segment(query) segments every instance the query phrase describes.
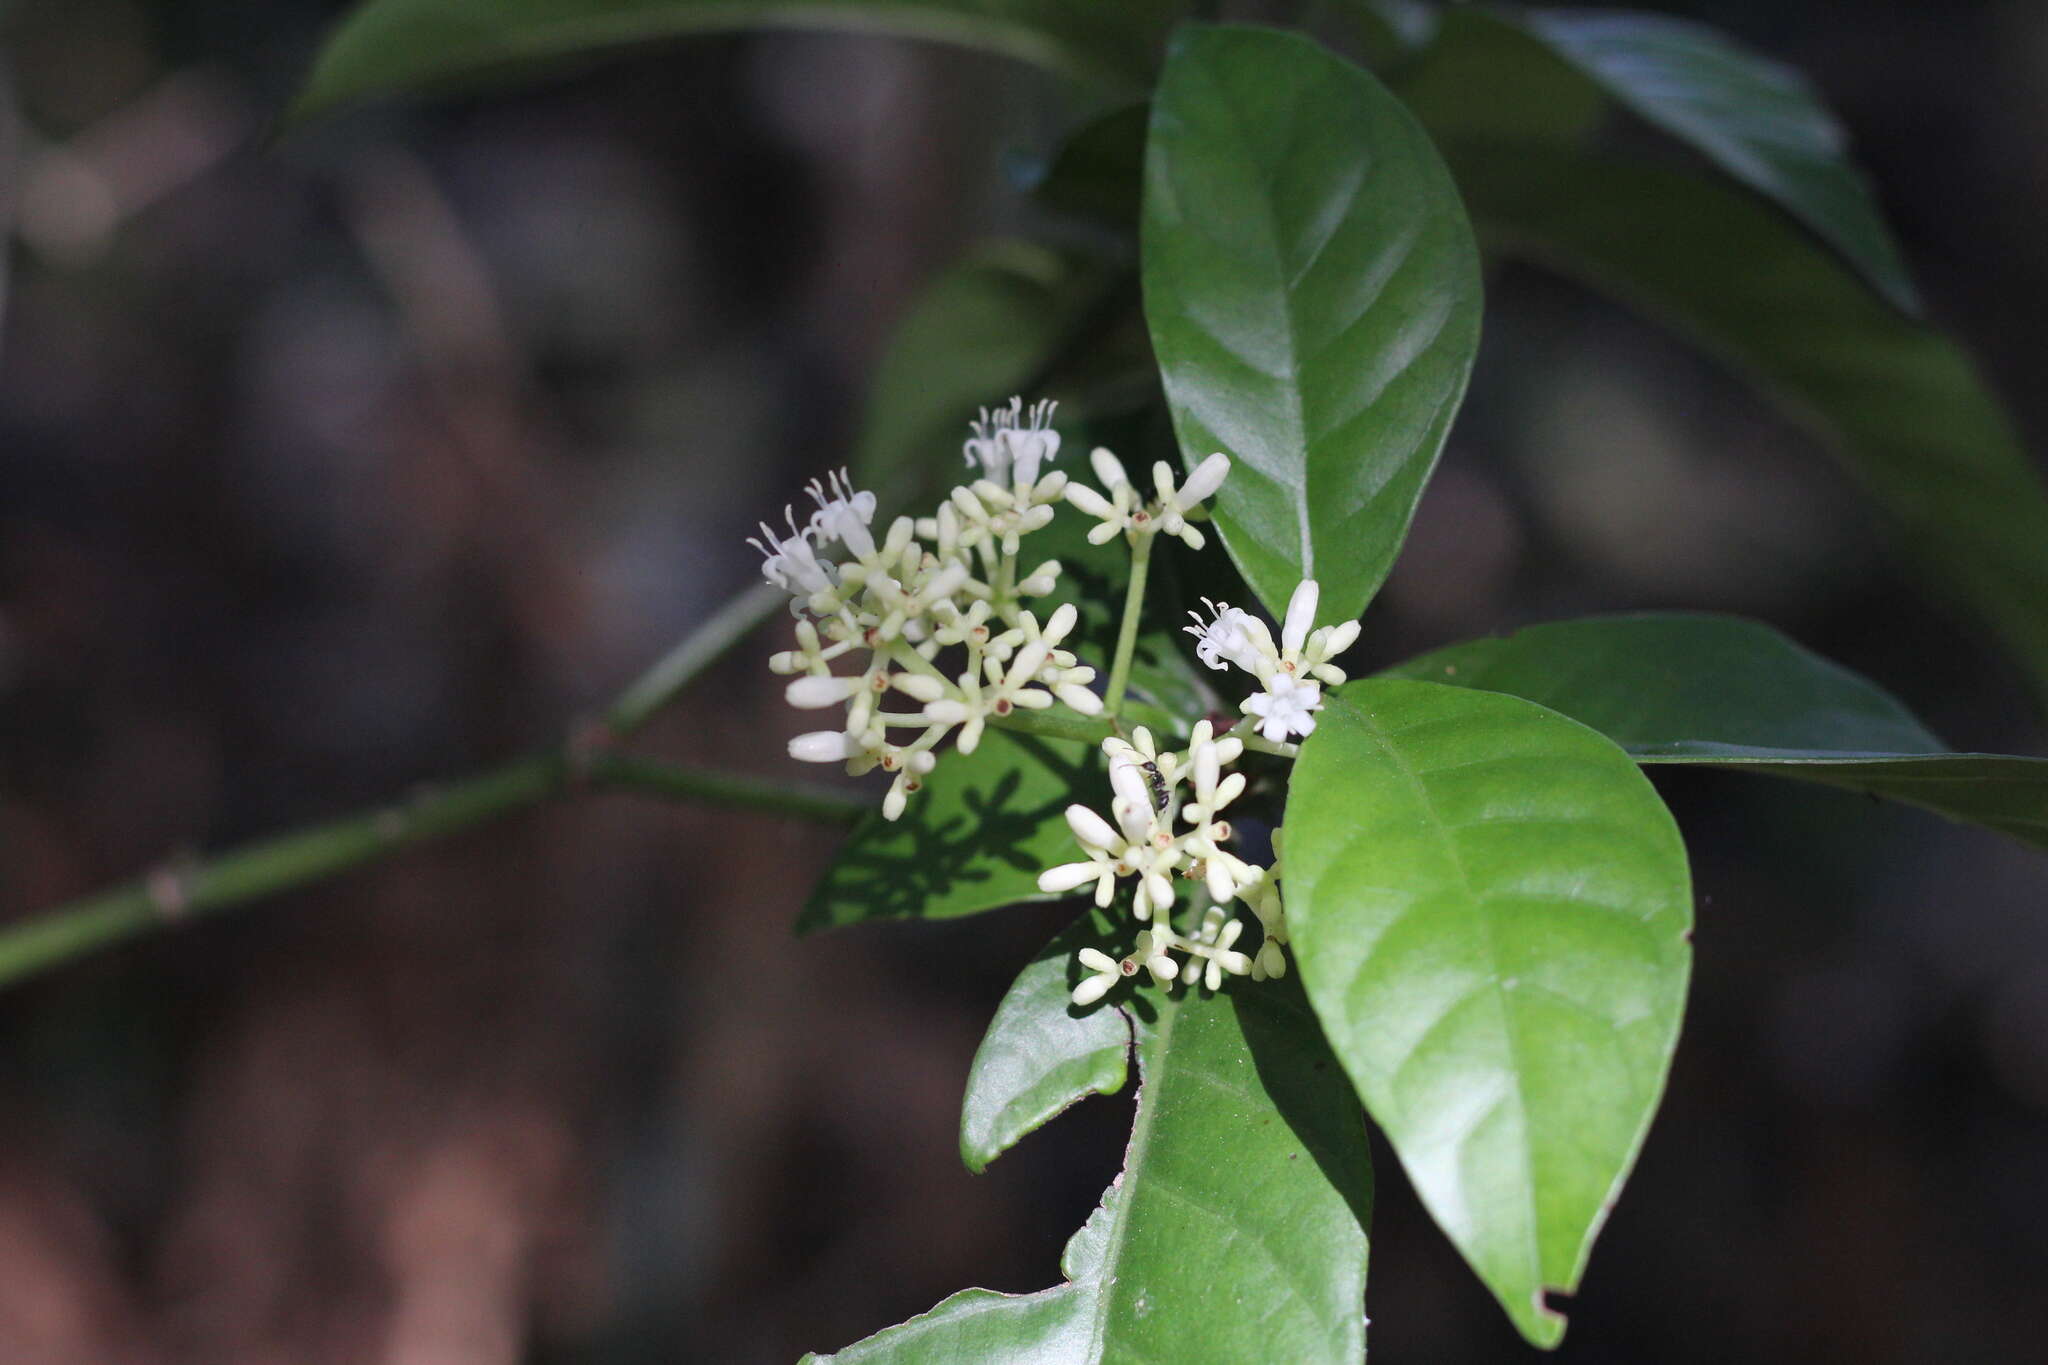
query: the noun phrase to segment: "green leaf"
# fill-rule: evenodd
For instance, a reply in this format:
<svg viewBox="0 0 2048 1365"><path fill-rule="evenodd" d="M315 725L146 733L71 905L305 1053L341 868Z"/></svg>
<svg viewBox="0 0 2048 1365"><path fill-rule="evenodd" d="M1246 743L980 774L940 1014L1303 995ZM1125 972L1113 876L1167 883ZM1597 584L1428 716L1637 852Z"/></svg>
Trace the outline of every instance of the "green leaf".
<svg viewBox="0 0 2048 1365"><path fill-rule="evenodd" d="M783 27L819 28L935 40L997 53L1115 89L1141 88L1156 67L1159 42L1182 6L1175 0L911 0L488 0L363 0L341 21L319 54L289 116L300 121L366 96L469 82L539 63L559 62L696 33Z"/></svg>
<svg viewBox="0 0 2048 1365"><path fill-rule="evenodd" d="M1511 149L1461 146L1449 150L1476 219L1501 248L1550 266L1630 303L1726 360L1822 438L1882 505L1904 547L1998 633L2048 699L2048 492L1999 403L1964 354L1942 334L1897 314L1825 250L1751 195L1693 174L1585 153L1523 145Z"/></svg>
<svg viewBox="0 0 2048 1365"><path fill-rule="evenodd" d="M1541 10L1518 16L1521 24L1625 107L1704 154L1733 177L1776 202L1843 255L1898 308L1915 313L1920 305L1907 269L1861 174L1849 158L1845 131L1799 72L1749 51L1708 26L1660 16L1608 11Z"/></svg>
<svg viewBox="0 0 2048 1365"><path fill-rule="evenodd" d="M806 904L796 925L798 934L878 919L951 919L1016 903L1054 899L1037 890L1036 877L1046 866L1073 860L1076 848L1062 813L1077 795L1107 786L1094 746L989 729L972 754L945 753L900 820L889 822L876 811L862 818Z"/></svg>
<svg viewBox="0 0 2048 1365"><path fill-rule="evenodd" d="M1690 965L1691 896L1684 848L1669 813L1628 756L1594 731L1518 698L1416 682L1369 680L1335 690L1295 763L1286 811L1284 861L1288 924L1307 993L1339 1058L1397 1152L1423 1202L1531 1341L1554 1345L1565 1325L1543 1294L1576 1289L1598 1229L1636 1156L1661 1093L1679 1029Z"/></svg>
<svg viewBox="0 0 2048 1365"><path fill-rule="evenodd" d="M1473 640L1418 656L1379 675L1508 693L1537 703L1589 725L1638 757L1671 754L1705 746L1895 754L1943 753L1946 747L1899 702L1870 681L1813 653L1761 622L1705 613L1645 613L1594 617L1530 627L1506 636Z"/></svg>
<svg viewBox="0 0 2048 1365"><path fill-rule="evenodd" d="M1079 948L1110 946L1114 935L1106 912L1090 911L1053 939L1024 969L999 1004L970 1069L962 1111L961 1152L965 1165L977 1174L1005 1150L1078 1101L1092 1094L1108 1095L1120 1091L1127 1077L1133 1030L1125 1012L1110 1008L1072 1006L1070 993L1079 980L1074 958Z"/></svg>
<svg viewBox="0 0 2048 1365"><path fill-rule="evenodd" d="M1149 104L1140 103L1119 108L1081 125L1060 144L1030 187L1033 200L1047 208L1120 232L1134 232L1138 219L1141 170L1150 116Z"/></svg>
<svg viewBox="0 0 2048 1365"><path fill-rule="evenodd" d="M851 469L859 485L906 498L963 471L962 446L979 409L998 404L1040 380L1058 349L1117 286L1110 271L1051 248L1019 240L999 240L980 247L929 284L897 328L875 376Z"/></svg>
<svg viewBox="0 0 2048 1365"><path fill-rule="evenodd" d="M1212 995L1142 993L1129 1008L1154 1014L1138 1026L1142 1086L1123 1172L1063 1255L1064 1284L1036 1294L1012 1296L976 1289L952 1296L929 1312L831 1356L805 1359L849 1365L961 1365L964 1361L1072 1365L1149 1360L1221 1365L1280 1360L1292 1365L1356 1365L1365 1351L1363 1307L1371 1181L1364 1127L1354 1097L1330 1081L1335 1067L1297 988L1282 980Z"/></svg>
<svg viewBox="0 0 2048 1365"><path fill-rule="evenodd" d="M1253 591L1277 614L1304 576L1320 580L1323 621L1356 618L1385 578L1463 394L1477 343L1481 303L1477 254L1455 190L1426 134L1375 78L1300 37L1260 29L1188 27L1175 38L1154 104L1145 175L1141 245L1145 308L1183 456L1190 466L1220 448L1236 462L1213 507L1224 542Z"/></svg>
<svg viewBox="0 0 2048 1365"><path fill-rule="evenodd" d="M1655 614L1603 617L1531 627L1504 638L1475 640L1420 656L1382 674L1514 695L1550 708L1602 732L1643 763L1705 764L1812 782L1899 800L2048 848L2048 758L1949 753L1901 704L1864 678L1813 654L1760 623L1706 615Z"/></svg>

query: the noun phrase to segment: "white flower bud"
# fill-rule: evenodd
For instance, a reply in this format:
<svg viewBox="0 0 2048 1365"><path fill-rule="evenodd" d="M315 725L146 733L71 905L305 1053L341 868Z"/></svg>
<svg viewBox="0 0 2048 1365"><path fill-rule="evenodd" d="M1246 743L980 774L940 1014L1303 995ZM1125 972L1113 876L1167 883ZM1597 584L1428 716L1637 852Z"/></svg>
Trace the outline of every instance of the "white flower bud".
<svg viewBox="0 0 2048 1365"><path fill-rule="evenodd" d="M1087 486L1079 483L1070 483L1065 491L1065 501L1086 515L1100 519L1108 519L1117 516L1116 509L1099 493Z"/></svg>
<svg viewBox="0 0 2048 1365"><path fill-rule="evenodd" d="M1174 894L1170 881L1162 874L1154 872L1146 875L1143 882L1143 890L1149 897L1154 908L1162 913L1170 909L1174 902Z"/></svg>
<svg viewBox="0 0 2048 1365"><path fill-rule="evenodd" d="M1037 880L1038 888L1044 893L1057 895L1071 892L1096 879L1102 873L1102 866L1094 862L1080 862L1059 865L1042 871Z"/></svg>
<svg viewBox="0 0 2048 1365"><path fill-rule="evenodd" d="M864 683L861 676L826 676L812 675L796 679L787 686L785 693L788 704L798 709L819 709L840 704Z"/></svg>
<svg viewBox="0 0 2048 1365"><path fill-rule="evenodd" d="M1086 978L1074 988L1071 998L1074 1004L1079 1007L1085 1007L1098 1001L1110 988L1118 978L1114 976L1100 974Z"/></svg>
<svg viewBox="0 0 2048 1365"><path fill-rule="evenodd" d="M1106 954L1092 947L1079 950L1077 954L1078 961L1084 966L1097 973L1120 973L1120 964Z"/></svg>
<svg viewBox="0 0 2048 1365"><path fill-rule="evenodd" d="M1072 631L1078 620L1078 610L1072 602L1060 604L1052 615L1041 632L1041 638L1049 645L1057 645Z"/></svg>
<svg viewBox="0 0 2048 1365"><path fill-rule="evenodd" d="M1123 531L1121 525L1115 521L1105 521L1092 528L1087 534L1087 540L1094 545L1103 545Z"/></svg>
<svg viewBox="0 0 2048 1365"><path fill-rule="evenodd" d="M1075 711L1085 716L1095 716L1103 710L1103 700L1087 687L1073 683L1062 683L1053 688L1059 700Z"/></svg>
<svg viewBox="0 0 2048 1365"><path fill-rule="evenodd" d="M788 751L792 758L808 762L827 762L846 761L860 751L854 737L838 731L818 731L799 735L789 740Z"/></svg>
<svg viewBox="0 0 2048 1365"><path fill-rule="evenodd" d="M1301 580L1291 596L1282 631L1282 649L1291 654L1298 652L1306 641L1319 604L1319 587L1315 579Z"/></svg>
<svg viewBox="0 0 2048 1365"><path fill-rule="evenodd" d="M970 718L970 707L961 701L948 699L930 701L924 708L922 717L933 724L942 725L961 724ZM969 751L963 747L962 752Z"/></svg>
<svg viewBox="0 0 2048 1365"><path fill-rule="evenodd" d="M945 683L926 674L900 673L893 676L892 683L898 690L918 701L929 703L940 700L945 694Z"/></svg>
<svg viewBox="0 0 2048 1365"><path fill-rule="evenodd" d="M1113 828L1094 811L1079 803L1066 807L1065 817L1076 838L1084 846L1108 851L1119 847L1122 842Z"/></svg>
<svg viewBox="0 0 2048 1365"><path fill-rule="evenodd" d="M1235 892L1235 880L1228 866L1222 858L1212 856L1207 860L1205 872L1206 887L1211 897L1219 901L1227 901Z"/></svg>
<svg viewBox="0 0 2048 1365"><path fill-rule="evenodd" d="M1096 447L1090 454L1091 467L1104 487L1112 492L1129 481L1125 468L1113 453L1104 447Z"/></svg>
<svg viewBox="0 0 2048 1365"><path fill-rule="evenodd" d="M1195 506L1215 493L1230 471L1231 462L1225 454L1217 451L1204 459L1190 474L1173 499L1184 509Z"/></svg>

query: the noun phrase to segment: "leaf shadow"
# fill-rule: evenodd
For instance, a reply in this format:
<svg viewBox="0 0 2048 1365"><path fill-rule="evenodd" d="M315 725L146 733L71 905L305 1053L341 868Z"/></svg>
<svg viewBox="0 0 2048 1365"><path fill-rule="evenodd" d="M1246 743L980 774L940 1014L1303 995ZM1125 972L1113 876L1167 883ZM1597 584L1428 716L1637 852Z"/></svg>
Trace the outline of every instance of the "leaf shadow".
<svg viewBox="0 0 2048 1365"><path fill-rule="evenodd" d="M800 933L882 919L952 918L1024 900L1044 899L1034 881L1048 860L1041 833L1049 823L1065 828L1060 815L1097 768L1090 751L1052 744L1036 736L1007 733L997 742L1015 750L1018 758L985 784L968 784L949 802L934 793L912 802L903 819L887 823L876 812L863 818L808 900L796 927ZM1026 786L1026 765L1038 770Z"/></svg>
<svg viewBox="0 0 2048 1365"><path fill-rule="evenodd" d="M1362 1229L1370 1230L1374 1188L1364 1111L1348 1077L1329 1046L1295 974L1247 988L1240 982L1229 994L1261 1084L1296 1138L1351 1208Z"/></svg>

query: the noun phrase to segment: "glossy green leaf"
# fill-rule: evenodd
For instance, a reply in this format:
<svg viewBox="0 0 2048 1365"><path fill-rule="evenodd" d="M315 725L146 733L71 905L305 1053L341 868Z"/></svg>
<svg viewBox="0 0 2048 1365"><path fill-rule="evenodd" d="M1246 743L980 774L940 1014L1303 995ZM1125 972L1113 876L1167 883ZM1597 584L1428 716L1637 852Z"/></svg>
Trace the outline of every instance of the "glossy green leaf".
<svg viewBox="0 0 2048 1365"><path fill-rule="evenodd" d="M1432 1214L1531 1341L1553 1345L1565 1326L1543 1295L1577 1288L1595 1235L1636 1156L1664 1085L1682 1014L1690 962L1691 893L1684 849L1670 814L1628 756L1593 730L1516 697L1408 681L1364 680L1333 692L1292 773L1285 822L1286 911L1302 978L1329 1040Z"/></svg>
<svg viewBox="0 0 2048 1365"><path fill-rule="evenodd" d="M1648 122L1696 148L1733 177L1776 202L1845 257L1897 307L1916 312L1919 303L1906 267L1864 180L1849 156L1845 131L1799 72L1741 47L1713 28L1684 20L1629 12L1550 10L1526 11L1517 21L1614 98Z"/></svg>
<svg viewBox="0 0 2048 1365"><path fill-rule="evenodd" d="M1425 680L1523 697L1598 729L1643 763L1704 764L1808 781L1899 800L2048 848L2048 758L1951 753L1897 701L1865 679L1806 650L1760 623L1719 616L1657 614L1603 617L1531 627L1509 636L1471 641L1417 657L1381 676Z"/></svg>
<svg viewBox="0 0 2048 1365"><path fill-rule="evenodd" d="M817 28L935 40L997 53L1113 88L1141 88L1157 64L1158 45L1182 6L1174 0L921 0L488 0L363 0L341 21L319 54L293 109L293 118L308 118L364 96L452 85L536 64L576 59L640 44L708 32L781 27Z"/></svg>
<svg viewBox="0 0 2048 1365"><path fill-rule="evenodd" d="M1191 465L1220 448L1236 463L1214 502L1216 526L1246 581L1278 613L1303 576L1320 580L1322 620L1360 615L1393 561L1462 396L1476 348L1481 304L1477 254L1456 192L1426 134L1376 79L1302 37L1254 28L1189 27L1176 36L1154 103L1145 174L1141 247L1146 314L1184 459Z"/></svg>
<svg viewBox="0 0 2048 1365"><path fill-rule="evenodd" d="M890 823L875 811L858 822L801 913L796 926L799 934L877 919L949 919L1021 902L1053 899L1038 890L1035 879L1046 866L1073 860L1075 844L1062 814L1076 793L1106 788L1097 750L1088 745L990 729L972 754L946 753L900 819Z"/></svg>
<svg viewBox="0 0 2048 1365"><path fill-rule="evenodd" d="M1285 981L1240 986L1220 995L1142 993L1129 1008L1138 1021L1141 1090L1123 1171L1062 1257L1066 1284L1018 1297L976 1289L952 1296L928 1313L818 1361L855 1365L1099 1365L1106 1362L1171 1361L1200 1365L1284 1360L1289 1365L1357 1365L1364 1353L1365 1226L1372 1202L1369 1154L1358 1104L1343 1084L1298 990Z"/></svg>
<svg viewBox="0 0 2048 1365"><path fill-rule="evenodd" d="M1002 1152L1089 1094L1115 1094L1126 1082L1132 1039L1131 1021L1120 1009L1072 1006L1070 993L1079 980L1073 959L1079 948L1093 946L1120 953L1129 946L1115 941L1106 912L1090 911L1056 937L1024 968L997 1008L970 1069L961 1115L961 1155L969 1170L979 1173Z"/></svg>
<svg viewBox="0 0 2048 1365"><path fill-rule="evenodd" d="M901 321L876 371L851 468L857 484L882 491L891 502L934 488L942 490L964 470L962 447L977 412L1039 382L1059 348L1115 285L1109 271L1054 249L1019 240L1000 240L981 247L932 281Z"/></svg>
<svg viewBox="0 0 2048 1365"><path fill-rule="evenodd" d="M1970 361L1949 339L1886 306L1828 252L1751 196L1697 175L1573 150L1465 146L1449 151L1475 216L1492 241L1633 304L1724 358L1823 439L1882 505L1904 546L1998 633L2048 697L2048 493L2002 408Z"/></svg>
<svg viewBox="0 0 2048 1365"><path fill-rule="evenodd" d="M1706 746L1901 754L1940 753L1946 749L1901 703L1866 679L1807 650L1767 625L1742 618L1700 613L1645 613L1594 617L1529 627L1510 635L1473 640L1418 656L1379 675L1484 689L1525 698L1593 727L1638 757L1668 754Z"/></svg>

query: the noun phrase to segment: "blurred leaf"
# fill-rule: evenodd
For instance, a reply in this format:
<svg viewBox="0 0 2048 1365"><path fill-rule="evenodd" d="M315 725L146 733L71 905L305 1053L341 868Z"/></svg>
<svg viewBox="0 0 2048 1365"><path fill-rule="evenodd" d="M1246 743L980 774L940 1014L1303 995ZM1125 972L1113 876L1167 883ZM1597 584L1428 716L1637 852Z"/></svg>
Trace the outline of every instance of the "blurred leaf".
<svg viewBox="0 0 2048 1365"><path fill-rule="evenodd" d="M338 25L317 57L289 116L300 121L366 96L443 86L696 33L783 27L816 28L927 39L992 51L1082 80L1120 89L1142 89L1157 66L1159 43L1182 7L1180 0L994 0L489 0L362 0Z"/></svg>
<svg viewBox="0 0 2048 1365"><path fill-rule="evenodd" d="M972 1064L963 1101L960 1148L965 1165L976 1174L1022 1138L1089 1094L1115 1094L1125 1083L1132 1040L1131 1023L1123 1012L1112 1008L1072 1006L1069 994L1078 981L1073 955L1084 946L1108 948L1114 936L1106 913L1091 910L1057 936L1026 966L998 1006Z"/></svg>
<svg viewBox="0 0 2048 1365"><path fill-rule="evenodd" d="M1688 615L1645 615L1596 618L1531 627L1508 637L1472 641L1420 656L1381 675L1431 681L1523 697L1600 730L1643 763L1705 764L1830 785L1898 800L2048 848L2048 758L1951 753L1899 703L1865 679L1801 648L1766 625L1732 618Z"/></svg>
<svg viewBox="0 0 2048 1365"><path fill-rule="evenodd" d="M949 919L1021 902L1055 899L1037 890L1036 877L1047 865L1074 860L1074 842L1062 813L1081 794L1107 787L1094 746L989 729L972 755L947 751L898 821L889 822L873 811L858 823L798 917L799 934L877 919Z"/></svg>
<svg viewBox="0 0 2048 1365"><path fill-rule="evenodd" d="M1134 104L1119 108L1081 125L1063 141L1030 189L1034 200L1048 209L1087 220L1117 231L1134 233L1139 213L1140 179L1150 112L1149 104Z"/></svg>
<svg viewBox="0 0 2048 1365"><path fill-rule="evenodd" d="M1565 1326L1543 1295L1576 1290L1596 1233L1634 1160L1660 1096L1679 1030L1689 970L1690 885L1684 848L1668 811L1627 755L1592 730L1517 698L1415 682L1367 680L1335 690L1294 766L1285 820L1286 913L1301 975L1331 1043L1431 1213L1532 1342L1554 1345Z"/></svg>
<svg viewBox="0 0 2048 1365"><path fill-rule="evenodd" d="M1700 176L1572 150L1454 145L1448 149L1475 217L1491 241L1617 296L1724 358L1823 438L1883 505L1906 548L1991 625L2030 672L2039 694L2048 698L2048 494L2003 411L1963 352L1939 333L1896 313L1822 247L1750 195Z"/></svg>
<svg viewBox="0 0 2048 1365"><path fill-rule="evenodd" d="M893 503L928 488L948 486L964 468L962 448L978 410L1004 402L1041 378L1053 356L1117 286L1112 271L1044 246L1017 240L999 240L982 246L929 284L899 324L877 369L851 469L858 484L879 489Z"/></svg>
<svg viewBox="0 0 2048 1365"><path fill-rule="evenodd" d="M1221 1365L1270 1360L1295 1365L1356 1365L1364 1353L1365 1224L1372 1202L1369 1152L1355 1099L1338 1084L1327 1047L1293 983L1281 980L1215 995L1143 991L1129 1008L1153 1011L1153 1020L1138 1025L1142 1085L1123 1172L1063 1255L1064 1285L1021 1297L968 1289L923 1315L816 1362L962 1365L965 1361L1073 1365L1149 1360Z"/></svg>
<svg viewBox="0 0 2048 1365"><path fill-rule="evenodd" d="M1518 15L1516 20L1635 114L1700 151L1730 175L1773 200L1842 254L1897 307L1915 313L1920 305L1906 267L1863 178L1850 159L1845 131L1799 72L1743 48L1715 29L1675 18L1613 11L1535 10Z"/></svg>
<svg viewBox="0 0 2048 1365"><path fill-rule="evenodd" d="M1215 525L1250 586L1277 613L1302 577L1319 578L1323 620L1357 617L1381 583L1396 553L1464 390L1476 347L1481 304L1476 251L1455 190L1427 137L1409 114L1373 77L1299 36L1248 28L1188 27L1174 41L1154 104L1146 170L1141 247L1146 311L1184 459L1191 466L1219 448L1236 463L1215 501Z"/></svg>

